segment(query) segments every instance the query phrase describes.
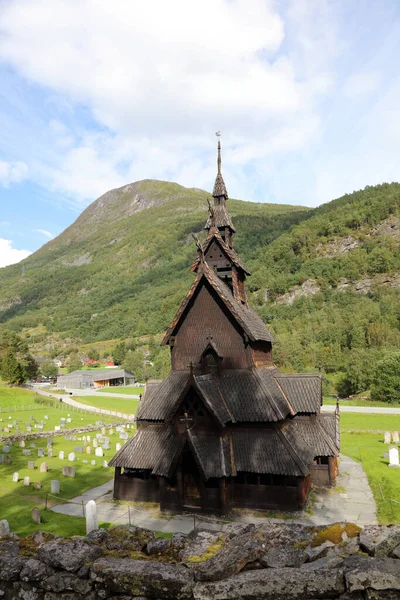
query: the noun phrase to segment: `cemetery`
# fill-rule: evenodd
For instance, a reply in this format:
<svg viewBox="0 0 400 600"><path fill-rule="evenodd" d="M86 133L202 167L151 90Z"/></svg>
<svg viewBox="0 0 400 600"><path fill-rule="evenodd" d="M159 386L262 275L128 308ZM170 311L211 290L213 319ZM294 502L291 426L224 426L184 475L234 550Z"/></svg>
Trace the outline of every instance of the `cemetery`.
<svg viewBox="0 0 400 600"><path fill-rule="evenodd" d="M0 495L0 514L2 519L7 519L14 532L23 536L39 529L65 535L83 532L85 528L84 518L69 517L51 512L50 508L112 479L113 471L104 466L115 453L116 445L124 442L120 439L122 427L128 439L134 432L134 425L120 425L116 422L111 427L113 419L75 409L62 403L43 406L34 402L34 393L13 389L12 400L7 392L3 399L0 386L0 475L2 484ZM34 509L38 509L41 514L40 522L31 516Z"/></svg>

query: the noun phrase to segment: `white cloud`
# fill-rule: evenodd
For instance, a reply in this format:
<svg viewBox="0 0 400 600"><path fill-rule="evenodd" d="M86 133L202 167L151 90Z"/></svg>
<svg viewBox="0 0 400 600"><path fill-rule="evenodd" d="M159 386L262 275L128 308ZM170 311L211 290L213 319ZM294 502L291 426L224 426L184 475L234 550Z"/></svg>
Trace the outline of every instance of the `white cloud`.
<svg viewBox="0 0 400 600"><path fill-rule="evenodd" d="M0 186L7 187L11 184L20 182L27 178L28 173L28 169L27 165L23 162L7 162L0 159Z"/></svg>
<svg viewBox="0 0 400 600"><path fill-rule="evenodd" d="M346 97L358 99L368 95L374 92L378 89L381 79L380 73L376 72L360 72L352 75L344 81L343 91Z"/></svg>
<svg viewBox="0 0 400 600"><path fill-rule="evenodd" d="M42 229L34 229L34 232L36 232L40 233L49 239L54 239L55 235L50 232L46 230Z"/></svg>
<svg viewBox="0 0 400 600"><path fill-rule="evenodd" d="M32 253L27 250L20 250L13 248L13 244L12 241L2 238L0 238L0 268L13 264L17 263L26 258Z"/></svg>

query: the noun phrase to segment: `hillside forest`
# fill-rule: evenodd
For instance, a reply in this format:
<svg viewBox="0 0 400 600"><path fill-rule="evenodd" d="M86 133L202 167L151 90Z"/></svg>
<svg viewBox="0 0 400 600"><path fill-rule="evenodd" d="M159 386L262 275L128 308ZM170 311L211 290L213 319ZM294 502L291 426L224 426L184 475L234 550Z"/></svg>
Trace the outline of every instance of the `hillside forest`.
<svg viewBox="0 0 400 600"><path fill-rule="evenodd" d="M324 374L325 392L345 396L369 390L374 381L377 365L383 361L390 363L395 372L400 359L400 184L392 183L366 188L313 209L285 205L259 204L229 199L228 206L237 231L233 244L252 272L247 283L250 301L276 337L275 361L286 372L320 371ZM30 346L32 353L49 357L64 356L71 350L86 353L89 347L98 348L106 357L122 342L127 348L121 363L147 377L161 377L168 369L168 351L159 347L160 338L183 298L193 278L189 268L195 253L191 231L204 238L207 193L169 183L146 180L109 192L90 205L75 222L57 238L20 263L0 270L0 331L10 330L19 334Z"/></svg>

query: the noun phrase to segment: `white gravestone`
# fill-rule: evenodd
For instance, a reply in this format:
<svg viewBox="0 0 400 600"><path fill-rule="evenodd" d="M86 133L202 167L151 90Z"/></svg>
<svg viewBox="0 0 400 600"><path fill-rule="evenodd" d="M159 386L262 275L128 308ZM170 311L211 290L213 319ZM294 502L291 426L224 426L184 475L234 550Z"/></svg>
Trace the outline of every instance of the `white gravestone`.
<svg viewBox="0 0 400 600"><path fill-rule="evenodd" d="M60 451L59 454L59 460L64 460L64 451Z"/></svg>
<svg viewBox="0 0 400 600"><path fill-rule="evenodd" d="M89 534L90 532L98 529L97 507L94 500L90 500L86 505L86 533Z"/></svg>
<svg viewBox="0 0 400 600"><path fill-rule="evenodd" d="M75 454L76 453L72 452L68 454L68 460L72 462L75 461Z"/></svg>
<svg viewBox="0 0 400 600"><path fill-rule="evenodd" d="M103 467L106 468L108 467L108 462L104 460L103 463Z"/></svg>
<svg viewBox="0 0 400 600"><path fill-rule="evenodd" d="M91 464L92 466L96 466L96 461L95 460L91 460Z"/></svg>
<svg viewBox="0 0 400 600"><path fill-rule="evenodd" d="M26 476L24 478L24 486L30 486L30 477Z"/></svg>
<svg viewBox="0 0 400 600"><path fill-rule="evenodd" d="M51 493L56 495L60 494L60 481L58 480L51 480Z"/></svg>
<svg viewBox="0 0 400 600"><path fill-rule="evenodd" d="M399 443L399 432L397 431L393 431L392 434L392 439L394 443Z"/></svg>
<svg viewBox="0 0 400 600"><path fill-rule="evenodd" d="M400 468L399 459L399 452L397 446L390 446L389 449L389 463L390 461L389 467L398 468Z"/></svg>
<svg viewBox="0 0 400 600"><path fill-rule="evenodd" d="M384 434L384 443L386 444L390 444L391 440L391 435L389 431L385 431Z"/></svg>
<svg viewBox="0 0 400 600"><path fill-rule="evenodd" d="M17 472L13 474L12 478L12 482L14 483L18 483L19 477Z"/></svg>
<svg viewBox="0 0 400 600"><path fill-rule="evenodd" d="M101 447L97 447L95 450L95 455L98 457L103 457L104 453L103 454L103 449Z"/></svg>
<svg viewBox="0 0 400 600"><path fill-rule="evenodd" d="M96 448L98 447L98 442L96 438L94 438L93 441L93 447Z"/></svg>
<svg viewBox="0 0 400 600"><path fill-rule="evenodd" d="M118 452L121 448L121 443L116 443L116 451Z"/></svg>

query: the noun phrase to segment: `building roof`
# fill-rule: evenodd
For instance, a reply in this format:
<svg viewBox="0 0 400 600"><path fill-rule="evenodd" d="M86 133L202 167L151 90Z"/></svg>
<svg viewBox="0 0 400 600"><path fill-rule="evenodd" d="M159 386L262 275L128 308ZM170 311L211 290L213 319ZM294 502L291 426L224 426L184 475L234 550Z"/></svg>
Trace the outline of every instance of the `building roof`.
<svg viewBox="0 0 400 600"><path fill-rule="evenodd" d="M314 458L318 456L338 456L338 449L334 441L321 424L325 417L320 415L310 417L299 417L286 420L278 424L260 429L247 428L227 431L220 434L192 429L179 434L172 426L152 423L139 429L135 436L125 444L109 463L109 466L151 470L153 474L170 477L186 444L190 447L205 478L234 476L239 472L246 472L303 477L308 475Z"/></svg>
<svg viewBox="0 0 400 600"><path fill-rule="evenodd" d="M248 275L250 275L250 272L237 254L234 249L229 247L225 242L221 236L218 230L215 226L212 226L202 246L204 254L205 254L214 240L217 242L221 249L231 261L235 266L242 270ZM198 255L192 265L191 268L192 271L196 271L199 266L201 262L201 257Z"/></svg>
<svg viewBox="0 0 400 600"><path fill-rule="evenodd" d="M234 297L230 289L208 266L205 262L201 262L195 279L187 295L181 304L162 341L162 345L167 344L171 335L173 335L180 323L190 302L201 285L207 282L216 293L230 312L242 329L252 341L267 341L273 343L275 340L263 321L252 308L237 301Z"/></svg>
<svg viewBox="0 0 400 600"><path fill-rule="evenodd" d="M210 229L213 225L219 228L229 227L233 233L236 231L231 218L228 212L225 204L213 205L213 217L209 216L205 225L203 229Z"/></svg>
<svg viewBox="0 0 400 600"><path fill-rule="evenodd" d="M320 374L280 374L275 378L278 384L296 413L315 413L319 411L322 403L322 378Z"/></svg>
<svg viewBox="0 0 400 600"><path fill-rule="evenodd" d="M126 377L131 378L135 377L133 373L124 369L95 369L91 370L75 370L70 373L59 376L59 380L65 377L83 377L89 379L89 378L93 381L100 381Z"/></svg>

